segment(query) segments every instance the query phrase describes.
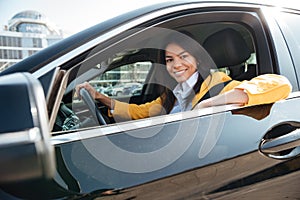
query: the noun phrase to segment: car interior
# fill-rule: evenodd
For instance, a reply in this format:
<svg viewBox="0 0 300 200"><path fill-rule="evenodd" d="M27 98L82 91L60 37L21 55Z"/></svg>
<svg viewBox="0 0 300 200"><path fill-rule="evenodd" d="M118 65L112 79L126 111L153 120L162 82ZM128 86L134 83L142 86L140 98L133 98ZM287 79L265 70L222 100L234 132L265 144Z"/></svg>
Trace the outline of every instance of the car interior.
<svg viewBox="0 0 300 200"><path fill-rule="evenodd" d="M92 116L90 109L85 104L75 93L74 89L77 84L87 81L94 85L96 89L103 93L113 89L118 84L124 82L137 82L143 85L138 92L134 93L129 92L125 95L121 96L112 96L110 97L128 103L142 104L153 100L160 96L164 89L172 89L177 84L174 80L170 78L164 66L163 55L163 51L155 45L161 42L161 37L157 37L157 33L149 33L146 31L141 37L136 35L124 42L116 43L116 48L112 48L103 50L101 46L98 46L66 64L59 69L54 83L58 83L48 99L48 107L51 124L54 133L99 125L96 118ZM187 32L200 44L204 47L216 64L217 68L211 71L222 71L229 75L233 80L249 80L257 75L257 65L253 37L246 27L236 23L207 23L205 24L194 24L174 28L174 31ZM117 122L113 117L107 115L108 111L100 102L96 102L97 106L105 120L107 124L112 124Z"/></svg>

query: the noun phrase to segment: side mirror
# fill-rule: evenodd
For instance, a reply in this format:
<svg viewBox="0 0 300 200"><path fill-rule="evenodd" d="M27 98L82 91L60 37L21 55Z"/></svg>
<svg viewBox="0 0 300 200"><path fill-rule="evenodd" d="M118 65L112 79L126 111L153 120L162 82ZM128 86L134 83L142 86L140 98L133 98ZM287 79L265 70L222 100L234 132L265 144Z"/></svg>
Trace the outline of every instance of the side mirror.
<svg viewBox="0 0 300 200"><path fill-rule="evenodd" d="M40 82L29 73L17 73L0 77L0 95L1 93L0 103L0 183L10 183L29 180L39 178L52 178L55 173L55 159L54 148L50 142L50 133L48 125L49 122L46 107L46 103L43 90Z"/></svg>

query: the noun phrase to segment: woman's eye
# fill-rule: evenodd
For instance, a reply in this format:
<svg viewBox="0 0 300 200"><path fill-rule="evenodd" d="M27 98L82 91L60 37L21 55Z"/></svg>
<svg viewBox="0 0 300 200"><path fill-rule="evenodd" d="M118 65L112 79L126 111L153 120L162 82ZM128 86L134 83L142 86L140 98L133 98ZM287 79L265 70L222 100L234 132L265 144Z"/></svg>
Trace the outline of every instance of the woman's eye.
<svg viewBox="0 0 300 200"><path fill-rule="evenodd" d="M166 59L166 63L169 63L173 61L173 59Z"/></svg>
<svg viewBox="0 0 300 200"><path fill-rule="evenodd" d="M182 56L181 54L181 59L185 59L189 56L187 54L183 54Z"/></svg>

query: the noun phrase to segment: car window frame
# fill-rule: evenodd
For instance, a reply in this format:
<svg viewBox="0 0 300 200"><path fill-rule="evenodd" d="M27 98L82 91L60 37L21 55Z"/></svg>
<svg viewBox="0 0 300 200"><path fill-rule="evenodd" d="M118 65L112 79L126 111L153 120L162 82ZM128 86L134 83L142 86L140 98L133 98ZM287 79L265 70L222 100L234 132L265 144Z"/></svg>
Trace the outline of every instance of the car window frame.
<svg viewBox="0 0 300 200"><path fill-rule="evenodd" d="M181 11L174 16L167 19L151 25L151 27L165 27L165 25L169 26L177 20L189 21L190 22L193 17L200 19L199 23L226 22L237 23L241 24L247 28L253 36L254 41L257 46L256 52L258 53L257 62L258 66L269 66L264 69L259 68L259 73L274 73L273 64L273 60L271 54L269 50L265 32L260 14L259 9L247 8L232 8L228 7L225 11L212 10L208 11L200 8L193 12L186 15L186 11ZM107 45L107 40L104 44L99 45L101 46L106 45L106 48L117 44L119 40L116 38L129 37L137 33L132 33L132 35L127 33L126 37L121 34L110 42L109 41L110 45ZM180 114L184 119L188 119L191 117L195 117L198 115L190 115L185 112ZM154 23L152 22L147 22L140 25L140 27L148 27L147 23ZM107 125L110 126L119 126L120 123ZM141 31L147 30L147 28L141 28ZM227 108L221 112L228 112ZM133 121L127 121L126 123L130 123ZM164 115L162 117L166 117L169 115ZM159 120L163 122L164 124L164 120ZM106 49L102 49L103 52ZM201 115L197 116L201 118ZM146 119L140 119L143 120L148 120ZM213 112L209 114L214 114ZM236 17L239 16L239 18Z"/></svg>

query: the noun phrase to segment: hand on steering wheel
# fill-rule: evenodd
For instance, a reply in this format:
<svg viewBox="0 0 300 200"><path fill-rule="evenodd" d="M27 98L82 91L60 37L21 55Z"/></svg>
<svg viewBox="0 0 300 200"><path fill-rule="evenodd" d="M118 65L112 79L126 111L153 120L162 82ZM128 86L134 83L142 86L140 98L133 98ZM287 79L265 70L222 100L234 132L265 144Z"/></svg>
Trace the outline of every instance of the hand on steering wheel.
<svg viewBox="0 0 300 200"><path fill-rule="evenodd" d="M92 97L88 91L84 88L80 88L79 93L81 97L85 103L88 107L92 114L95 119L96 120L98 121L100 125L105 125L107 124L102 114L97 106L97 105Z"/></svg>

